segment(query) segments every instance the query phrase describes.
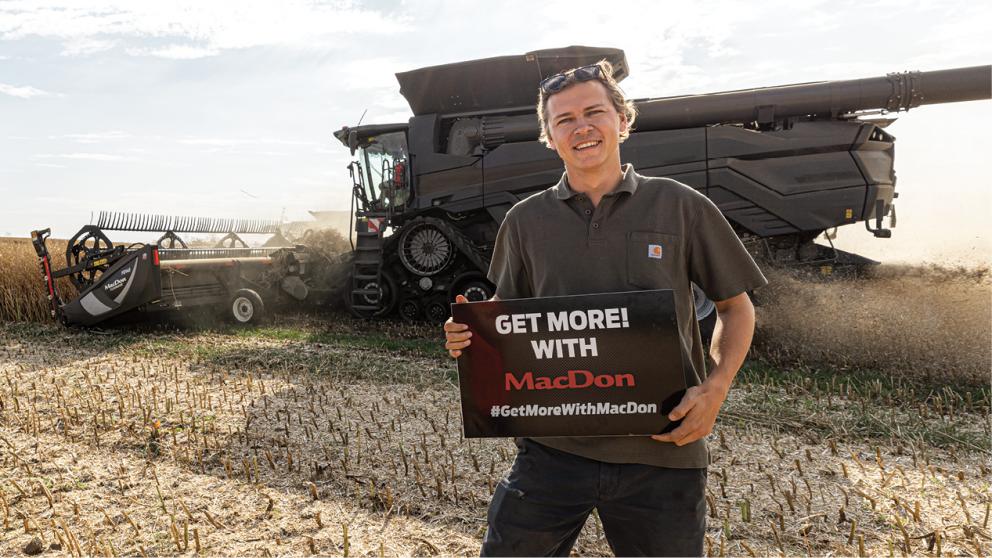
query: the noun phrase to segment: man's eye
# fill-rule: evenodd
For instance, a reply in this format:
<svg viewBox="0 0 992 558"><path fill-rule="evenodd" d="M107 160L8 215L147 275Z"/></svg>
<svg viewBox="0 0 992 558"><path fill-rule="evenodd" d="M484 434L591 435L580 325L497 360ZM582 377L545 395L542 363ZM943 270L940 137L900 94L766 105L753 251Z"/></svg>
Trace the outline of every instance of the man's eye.
<svg viewBox="0 0 992 558"><path fill-rule="evenodd" d="M570 118L564 118L566 119L561 119L556 122L556 125L560 125L565 124L571 122L572 119Z"/></svg>

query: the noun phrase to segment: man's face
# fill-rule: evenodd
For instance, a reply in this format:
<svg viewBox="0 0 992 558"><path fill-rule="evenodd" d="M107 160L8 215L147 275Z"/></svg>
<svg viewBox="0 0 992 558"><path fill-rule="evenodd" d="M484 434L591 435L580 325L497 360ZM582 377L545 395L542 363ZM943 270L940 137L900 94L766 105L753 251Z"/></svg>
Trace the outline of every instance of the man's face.
<svg viewBox="0 0 992 558"><path fill-rule="evenodd" d="M606 87L597 79L574 84L548 98L547 107L550 146L559 154L567 168L592 171L598 168L611 168L619 165L619 135L627 126L626 118L617 112L609 98Z"/></svg>

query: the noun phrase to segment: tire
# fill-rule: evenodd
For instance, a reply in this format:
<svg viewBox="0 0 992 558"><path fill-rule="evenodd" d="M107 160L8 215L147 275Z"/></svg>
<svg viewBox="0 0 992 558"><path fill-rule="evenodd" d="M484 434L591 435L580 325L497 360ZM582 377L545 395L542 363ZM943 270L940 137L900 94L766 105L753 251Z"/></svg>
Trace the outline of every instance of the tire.
<svg viewBox="0 0 992 558"><path fill-rule="evenodd" d="M231 298L227 307L228 316L236 325L254 325L259 323L262 319L264 315L264 304L261 297L254 291L250 289L239 289Z"/></svg>
<svg viewBox="0 0 992 558"><path fill-rule="evenodd" d="M707 316L697 321L698 322L701 338L704 348L707 352L711 341L715 326L717 316L717 312L714 310Z"/></svg>
<svg viewBox="0 0 992 558"><path fill-rule="evenodd" d="M717 311L713 302L707 298L704 292L695 284L691 284L698 324L702 341L705 348L708 349L715 326L717 315Z"/></svg>
<svg viewBox="0 0 992 558"><path fill-rule="evenodd" d="M346 286L343 293L343 297L345 306L352 315L358 318L366 319L376 317L384 316L392 313L396 306L398 299L398 288L395 281L390 274L384 271L379 274L382 280L382 285L378 285L371 281L362 287L371 288L377 288L381 291L381 296L385 297L385 302L377 312L371 312L354 308L351 286L353 282L350 273L346 279ZM365 298L364 303L374 304L377 300Z"/></svg>
<svg viewBox="0 0 992 558"><path fill-rule="evenodd" d="M474 279L461 284L452 292L451 301L453 302L456 295L463 295L471 302L488 301L494 296L495 292L491 284L484 280Z"/></svg>

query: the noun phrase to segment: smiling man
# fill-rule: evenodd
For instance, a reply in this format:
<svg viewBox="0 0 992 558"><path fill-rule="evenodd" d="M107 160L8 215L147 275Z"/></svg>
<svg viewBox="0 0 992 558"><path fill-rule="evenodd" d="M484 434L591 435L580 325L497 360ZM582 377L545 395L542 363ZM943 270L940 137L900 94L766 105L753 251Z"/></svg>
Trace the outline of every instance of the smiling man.
<svg viewBox="0 0 992 558"><path fill-rule="evenodd" d="M572 437L517 439L519 451L509 475L499 484L490 505L482 555L567 556L589 514L596 508L611 548L617 555L696 556L703 554L707 453L704 438L710 433L733 380L750 347L755 315L747 292L767 282L719 210L707 197L674 180L641 176L629 165L621 166L619 146L628 136L637 114L613 78L612 68L606 61L553 75L541 83L537 108L544 142L562 158L566 171L558 184L515 205L507 214L498 234L489 274L499 299L558 296L661 288L674 290L682 349L692 367L685 372L689 389L668 418L682 423L672 431L658 436ZM707 376L703 346L695 317L692 282L716 302L718 316L710 351L713 367ZM471 345L471 330L450 320L445 325L447 350L456 358Z"/></svg>

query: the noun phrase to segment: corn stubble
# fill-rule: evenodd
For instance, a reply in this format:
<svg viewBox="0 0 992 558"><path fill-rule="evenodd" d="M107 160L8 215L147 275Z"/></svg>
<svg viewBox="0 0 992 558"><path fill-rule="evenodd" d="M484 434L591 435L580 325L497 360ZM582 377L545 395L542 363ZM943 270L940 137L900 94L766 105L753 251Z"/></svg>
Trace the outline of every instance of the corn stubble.
<svg viewBox="0 0 992 558"><path fill-rule="evenodd" d="M451 364L440 355L390 354L340 345L204 332L126 336L119 340L69 333L45 325L42 336L0 328L0 504L3 533L0 554L17 553L35 537L71 556L94 555L447 555L477 554L489 496L513 460L513 445L505 440L466 440L461 437L458 392L443 373ZM727 403L711 445L706 546L708 555L900 555L989 554L989 453L952 442L940 448L896 431L867 437L825 428L831 413L881 401L871 390L818 386L800 380L788 385L746 377ZM988 434L988 396L954 407L931 398L921 404L932 419L946 422L950 433L961 423L981 424ZM276 357L267 363L247 358L242 366L214 357L252 351L321 359L327 368L315 375ZM761 414L757 399L766 397L806 408L812 426L776 423L775 413ZM356 365L417 369L416 382L356 381ZM575 547L580 554L609 554L600 522L593 515Z"/></svg>

